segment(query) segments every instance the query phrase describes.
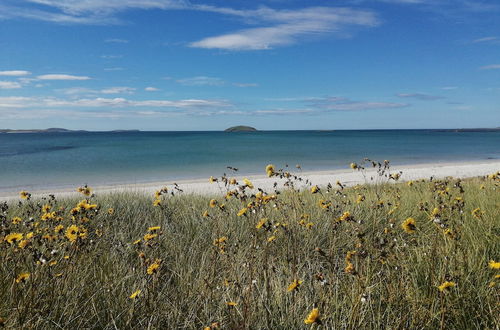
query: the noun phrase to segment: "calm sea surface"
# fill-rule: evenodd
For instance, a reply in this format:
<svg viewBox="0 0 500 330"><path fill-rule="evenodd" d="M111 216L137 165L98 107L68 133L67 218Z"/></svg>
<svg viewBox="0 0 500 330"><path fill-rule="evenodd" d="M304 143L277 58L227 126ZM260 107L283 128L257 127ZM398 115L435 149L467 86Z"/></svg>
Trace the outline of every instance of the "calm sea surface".
<svg viewBox="0 0 500 330"><path fill-rule="evenodd" d="M0 134L0 190L35 189L57 187L66 187L84 184L96 185L120 183L135 183L177 180L191 178L206 178L211 175L218 176L227 171L226 166L238 167L242 174L263 174L265 165L272 163L279 167L300 164L305 171L347 168L349 163L367 157L377 160L389 159L394 164L412 164L419 163L500 159L500 132L460 132L425 130L373 130L369 131L268 131L245 133L207 132L152 132Z"/></svg>

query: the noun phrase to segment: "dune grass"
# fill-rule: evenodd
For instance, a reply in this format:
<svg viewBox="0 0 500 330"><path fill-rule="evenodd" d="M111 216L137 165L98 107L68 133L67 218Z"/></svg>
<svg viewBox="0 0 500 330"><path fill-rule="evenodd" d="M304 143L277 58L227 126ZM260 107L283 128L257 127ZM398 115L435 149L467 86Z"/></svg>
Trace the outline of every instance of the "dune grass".
<svg viewBox="0 0 500 330"><path fill-rule="evenodd" d="M499 329L499 292L500 226L500 175L460 181L453 179L387 184L387 170L371 184L347 188L341 184L298 191L292 185L300 179L286 172L270 170L268 175L288 178L290 187L279 191L258 192L250 182L234 182L225 177L216 179L224 194L210 197L180 194L172 187L160 191L153 197L127 193L116 193L94 196L83 188L81 199L27 199L1 205L0 282L0 321L8 328L44 328L269 329L330 328L335 329Z"/></svg>

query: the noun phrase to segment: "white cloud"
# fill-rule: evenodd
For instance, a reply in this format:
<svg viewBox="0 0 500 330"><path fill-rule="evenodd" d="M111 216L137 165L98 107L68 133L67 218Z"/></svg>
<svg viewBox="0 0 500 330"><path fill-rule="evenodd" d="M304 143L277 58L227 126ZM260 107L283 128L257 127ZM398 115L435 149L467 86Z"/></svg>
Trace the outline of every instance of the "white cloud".
<svg viewBox="0 0 500 330"><path fill-rule="evenodd" d="M178 83L185 86L220 86L225 84L225 81L219 78L213 77L202 76L198 76L196 77L186 78L177 80Z"/></svg>
<svg viewBox="0 0 500 330"><path fill-rule="evenodd" d="M147 87L143 90L150 92L160 91L160 89L157 89L159 88L148 86L150 87Z"/></svg>
<svg viewBox="0 0 500 330"><path fill-rule="evenodd" d="M266 7L255 10L238 10L207 6L198 6L199 10L210 11L246 18L265 26L257 27L207 38L191 43L190 47L223 49L230 50L261 50L268 49L278 46L284 46L298 42L300 38L329 34L345 34L346 29L350 27L371 27L379 25L379 21L374 13L370 11L345 8L315 7L293 10L276 10Z"/></svg>
<svg viewBox="0 0 500 330"><path fill-rule="evenodd" d="M0 76L24 76L32 74L30 73L32 72L21 70L12 70L8 71L0 71Z"/></svg>
<svg viewBox="0 0 500 330"><path fill-rule="evenodd" d="M460 87L454 86L443 86L445 87L441 87L440 89L445 90L455 90L459 88Z"/></svg>
<svg viewBox="0 0 500 330"><path fill-rule="evenodd" d="M443 98L442 96L438 96L430 95L422 93L400 93L395 95L402 98L412 98L420 100L429 101L442 99Z"/></svg>
<svg viewBox="0 0 500 330"><path fill-rule="evenodd" d="M493 65L488 65L480 67L480 70L493 70L500 69L500 64L491 64Z"/></svg>
<svg viewBox="0 0 500 330"><path fill-rule="evenodd" d="M8 81L0 81L0 89L17 89L22 87L20 83L16 82Z"/></svg>
<svg viewBox="0 0 500 330"><path fill-rule="evenodd" d="M472 43L485 43L489 42L500 41L498 37L492 36L490 37L485 37L473 40Z"/></svg>
<svg viewBox="0 0 500 330"><path fill-rule="evenodd" d="M129 41L125 39L113 38L109 38L111 39L106 39L105 41L106 43L110 43L125 44L129 42Z"/></svg>
<svg viewBox="0 0 500 330"><path fill-rule="evenodd" d="M136 89L137 88L125 87L109 87L111 88L107 88L100 91L100 93L105 94L133 94Z"/></svg>
<svg viewBox="0 0 500 330"><path fill-rule="evenodd" d="M41 75L37 76L37 79L40 80L88 80L92 78L85 76L79 76L64 74L47 74L45 75Z"/></svg>

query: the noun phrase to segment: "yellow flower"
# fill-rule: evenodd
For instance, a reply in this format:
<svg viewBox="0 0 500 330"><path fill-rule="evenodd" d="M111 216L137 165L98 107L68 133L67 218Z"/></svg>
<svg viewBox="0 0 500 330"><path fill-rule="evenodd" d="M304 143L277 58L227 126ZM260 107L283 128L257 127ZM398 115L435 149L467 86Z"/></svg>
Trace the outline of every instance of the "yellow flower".
<svg viewBox="0 0 500 330"><path fill-rule="evenodd" d="M25 239L23 240L21 240L18 245L18 246L20 249L24 249L30 242L29 240Z"/></svg>
<svg viewBox="0 0 500 330"><path fill-rule="evenodd" d="M31 239L34 235L34 233L32 232L30 232L26 234L26 239Z"/></svg>
<svg viewBox="0 0 500 330"><path fill-rule="evenodd" d="M299 287L303 282L302 280L298 280L296 279L288 286L287 291L290 292L291 292L299 288Z"/></svg>
<svg viewBox="0 0 500 330"><path fill-rule="evenodd" d="M22 199L26 199L26 200L30 199L31 195L31 194L26 191L21 191L20 194L20 198Z"/></svg>
<svg viewBox="0 0 500 330"><path fill-rule="evenodd" d="M438 285L438 289L442 292L450 288L452 288L456 286L455 282L448 281L444 281L439 287Z"/></svg>
<svg viewBox="0 0 500 330"><path fill-rule="evenodd" d="M49 204L45 204L44 206L43 204L42 211L43 213L47 213L51 210L52 206Z"/></svg>
<svg viewBox="0 0 500 330"><path fill-rule="evenodd" d="M359 194L356 200L356 204L357 202L358 204L364 201L365 200L365 196L360 194Z"/></svg>
<svg viewBox="0 0 500 330"><path fill-rule="evenodd" d="M72 226L68 227L65 233L65 235L68 239L70 242L74 243L78 239L80 231L78 226L74 225L70 225Z"/></svg>
<svg viewBox="0 0 500 330"><path fill-rule="evenodd" d="M432 212L431 211L431 215L432 219L434 217L439 217L440 213L440 209L438 208L434 208Z"/></svg>
<svg viewBox="0 0 500 330"><path fill-rule="evenodd" d="M59 225L54 228L54 232L57 234L61 233L64 230L64 226L63 225Z"/></svg>
<svg viewBox="0 0 500 330"><path fill-rule="evenodd" d="M16 243L18 241L22 240L23 236L23 234L21 233L12 233L5 236L4 240L8 242L10 244Z"/></svg>
<svg viewBox="0 0 500 330"><path fill-rule="evenodd" d="M29 279L30 275L30 273L28 272L24 272L26 273L22 273L18 275L15 281L17 283L25 282L25 281Z"/></svg>
<svg viewBox="0 0 500 330"><path fill-rule="evenodd" d="M141 292L141 290L137 290L131 294L129 298L131 299L135 299Z"/></svg>
<svg viewBox="0 0 500 330"><path fill-rule="evenodd" d="M209 217L209 215L208 211L203 211L205 212L201 215L204 217Z"/></svg>
<svg viewBox="0 0 500 330"><path fill-rule="evenodd" d="M246 178L244 178L243 181L248 188L253 189L254 187L251 181Z"/></svg>
<svg viewBox="0 0 500 330"><path fill-rule="evenodd" d="M238 184L237 183L237 182L235 178L232 178L229 180L229 184L234 185Z"/></svg>
<svg viewBox="0 0 500 330"><path fill-rule="evenodd" d="M351 220L352 218L351 214L349 214L351 213L347 211L345 212L340 216L338 220L340 221L344 221Z"/></svg>
<svg viewBox="0 0 500 330"><path fill-rule="evenodd" d="M149 226L148 231L156 231L161 229L161 226L152 226L154 227L150 227Z"/></svg>
<svg viewBox="0 0 500 330"><path fill-rule="evenodd" d="M405 232L410 233L414 233L416 230L416 223L415 219L410 217L411 218L407 218L401 225L402 228Z"/></svg>
<svg viewBox="0 0 500 330"><path fill-rule="evenodd" d="M152 275L158 272L160 265L162 261L161 259L156 259L155 262L150 265L147 269L147 274Z"/></svg>
<svg viewBox="0 0 500 330"><path fill-rule="evenodd" d="M90 187L84 186L85 187L81 187L76 190L86 196L90 196L92 193L92 189Z"/></svg>
<svg viewBox="0 0 500 330"><path fill-rule="evenodd" d="M265 169L268 177L269 177L273 176L275 172L275 168L274 165L270 164L268 164Z"/></svg>
<svg viewBox="0 0 500 330"><path fill-rule="evenodd" d="M304 321L305 324L310 324L317 323L320 321L319 316L320 316L319 309L317 308L313 308L307 317Z"/></svg>
<svg viewBox="0 0 500 330"><path fill-rule="evenodd" d="M500 262L495 262L494 260L490 260L489 263L489 268L494 269L500 269Z"/></svg>
<svg viewBox="0 0 500 330"><path fill-rule="evenodd" d="M238 305L236 302L230 301L231 302L226 302L227 306L232 307L234 307Z"/></svg>
<svg viewBox="0 0 500 330"><path fill-rule="evenodd" d="M414 181L411 180L407 182L408 187L409 186L413 186L414 182Z"/></svg>
<svg viewBox="0 0 500 330"><path fill-rule="evenodd" d="M237 216L242 216L246 214L248 210L249 209L245 207L241 209L237 214Z"/></svg>
<svg viewBox="0 0 500 330"><path fill-rule="evenodd" d="M212 176L209 178L209 182L212 183L217 182L217 179Z"/></svg>
<svg viewBox="0 0 500 330"><path fill-rule="evenodd" d="M268 219L267 218L263 218L257 223L256 228L257 229L259 229L263 227L268 221Z"/></svg>
<svg viewBox="0 0 500 330"><path fill-rule="evenodd" d="M358 167L357 163L354 163L354 162L350 164L350 168L353 169L358 169L359 165Z"/></svg>
<svg viewBox="0 0 500 330"><path fill-rule="evenodd" d="M312 194L313 193L314 194L320 191L319 187L317 185L313 185L315 186L312 186L310 190Z"/></svg>
<svg viewBox="0 0 500 330"><path fill-rule="evenodd" d="M12 224L18 224L23 221L22 220L20 217L14 217L12 220Z"/></svg>
<svg viewBox="0 0 500 330"><path fill-rule="evenodd" d="M114 210L113 208L109 208L107 212L108 212L109 215L113 215L115 211Z"/></svg>
<svg viewBox="0 0 500 330"><path fill-rule="evenodd" d="M153 234L147 233L149 234L144 235L143 239L145 240L143 241L148 241L158 236L157 234Z"/></svg>
<svg viewBox="0 0 500 330"><path fill-rule="evenodd" d="M217 205L217 200L213 199L211 199L209 203L210 208L215 208Z"/></svg>
<svg viewBox="0 0 500 330"><path fill-rule="evenodd" d="M159 199L155 199L153 202L153 206L154 206L156 207L161 205L161 200Z"/></svg>
<svg viewBox="0 0 500 330"><path fill-rule="evenodd" d="M481 208L477 208L475 209L470 213L476 218L480 218L485 212L480 209Z"/></svg>
<svg viewBox="0 0 500 330"><path fill-rule="evenodd" d="M276 238L276 236L272 235L274 236L270 236L267 240L269 242L271 242L275 240Z"/></svg>

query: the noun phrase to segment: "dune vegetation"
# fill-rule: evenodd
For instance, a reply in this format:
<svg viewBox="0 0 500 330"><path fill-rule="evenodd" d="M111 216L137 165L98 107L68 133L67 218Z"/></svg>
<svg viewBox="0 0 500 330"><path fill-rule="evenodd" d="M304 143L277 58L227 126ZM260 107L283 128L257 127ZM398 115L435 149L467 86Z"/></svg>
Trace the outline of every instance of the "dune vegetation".
<svg viewBox="0 0 500 330"><path fill-rule="evenodd" d="M229 176L209 178L221 188L221 196L184 195L177 186L160 188L154 196L126 193L96 194L87 186L80 187L81 198L49 196L41 199L32 198L29 192L21 192L19 201L0 204L0 324L10 328L39 328L266 329L326 328L331 329L498 329L500 310L500 173L466 180L452 179L399 182L400 173L390 173L389 163L365 162L350 165L354 170L363 172L367 166L378 169L378 176L367 179L367 184L349 187L340 182L320 187L309 185L309 189L295 189L302 179L293 173L267 165L268 177L286 179L285 189L261 191L248 180L237 180Z"/></svg>

